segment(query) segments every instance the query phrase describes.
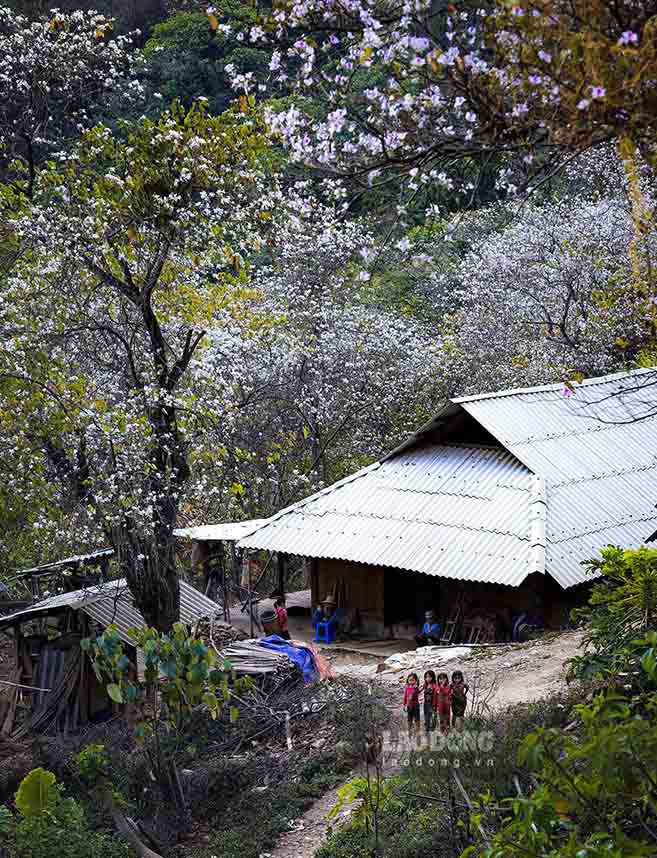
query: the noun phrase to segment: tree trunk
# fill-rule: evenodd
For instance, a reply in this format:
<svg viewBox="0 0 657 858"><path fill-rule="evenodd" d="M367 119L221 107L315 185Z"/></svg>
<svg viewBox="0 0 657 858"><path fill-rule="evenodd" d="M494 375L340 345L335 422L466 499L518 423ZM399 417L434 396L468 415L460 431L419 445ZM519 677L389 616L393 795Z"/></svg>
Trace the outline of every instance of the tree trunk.
<svg viewBox="0 0 657 858"><path fill-rule="evenodd" d="M103 796L105 807L109 812L117 829L120 834L129 844L140 858L162 858L162 856L152 850L141 841L132 825L128 821L121 810L115 802L113 797L111 787L104 790Z"/></svg>
<svg viewBox="0 0 657 858"><path fill-rule="evenodd" d="M168 632L180 617L180 588L172 536L168 545L157 544L157 540L149 540L142 538L126 539L118 548L119 561L122 574L126 579L137 609L143 616L146 624L161 632Z"/></svg>

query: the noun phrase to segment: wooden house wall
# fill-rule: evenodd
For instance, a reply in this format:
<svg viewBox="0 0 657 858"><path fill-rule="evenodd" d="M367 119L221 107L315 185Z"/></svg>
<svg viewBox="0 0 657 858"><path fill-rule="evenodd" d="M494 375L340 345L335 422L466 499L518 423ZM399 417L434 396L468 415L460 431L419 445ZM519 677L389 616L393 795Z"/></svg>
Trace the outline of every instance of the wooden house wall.
<svg viewBox="0 0 657 858"><path fill-rule="evenodd" d="M433 609L442 623L452 615L459 600L466 605L466 615L473 616L477 613L505 615L509 624L513 615L524 611L541 616L548 628L560 628L567 623L571 609L586 600L588 585L564 590L548 575L532 574L518 587L478 582L460 581L408 571L338 560L320 559L311 562L311 581L312 603L315 607L330 593L339 595L339 604L346 614L357 609L362 621L361 632L368 636L384 637L394 632L395 637L408 637L424 622L424 611Z"/></svg>
<svg viewBox="0 0 657 858"><path fill-rule="evenodd" d="M384 631L384 568L376 566L328 559L319 559L311 573L312 605L316 606L330 593L338 597L339 606L347 613L351 610L358 609L363 634L371 636L382 636Z"/></svg>

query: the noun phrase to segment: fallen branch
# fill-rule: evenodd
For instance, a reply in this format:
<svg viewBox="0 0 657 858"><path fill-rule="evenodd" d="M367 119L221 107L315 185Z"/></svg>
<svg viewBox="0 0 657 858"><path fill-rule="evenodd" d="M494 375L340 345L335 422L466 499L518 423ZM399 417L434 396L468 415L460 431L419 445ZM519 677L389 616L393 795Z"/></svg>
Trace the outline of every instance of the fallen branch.
<svg viewBox="0 0 657 858"><path fill-rule="evenodd" d="M111 817L119 833L128 843L140 858L163 858L160 854L155 852L143 843L139 837L135 828L123 813L116 803L112 794L111 788L105 788L103 795L103 802Z"/></svg>

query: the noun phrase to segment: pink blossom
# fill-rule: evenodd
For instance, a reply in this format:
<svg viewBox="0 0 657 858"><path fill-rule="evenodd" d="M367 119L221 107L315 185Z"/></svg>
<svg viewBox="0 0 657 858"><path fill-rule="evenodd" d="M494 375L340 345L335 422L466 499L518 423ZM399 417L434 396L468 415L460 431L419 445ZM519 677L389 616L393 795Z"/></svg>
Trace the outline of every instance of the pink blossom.
<svg viewBox="0 0 657 858"><path fill-rule="evenodd" d="M639 40L638 36L635 32L631 31L624 31L618 41L618 44L625 45L634 44L638 44Z"/></svg>

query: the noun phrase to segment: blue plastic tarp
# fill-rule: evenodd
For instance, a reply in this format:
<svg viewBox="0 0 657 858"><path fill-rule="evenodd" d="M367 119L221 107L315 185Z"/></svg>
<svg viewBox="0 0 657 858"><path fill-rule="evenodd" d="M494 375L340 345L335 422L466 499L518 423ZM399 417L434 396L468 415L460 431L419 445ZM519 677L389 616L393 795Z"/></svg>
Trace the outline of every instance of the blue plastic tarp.
<svg viewBox="0 0 657 858"><path fill-rule="evenodd" d="M308 684L312 682L317 678L318 674L312 653L307 648L291 644L291 642L277 635L272 635L259 640L259 645L274 651L280 652L288 657L301 669L305 683Z"/></svg>

